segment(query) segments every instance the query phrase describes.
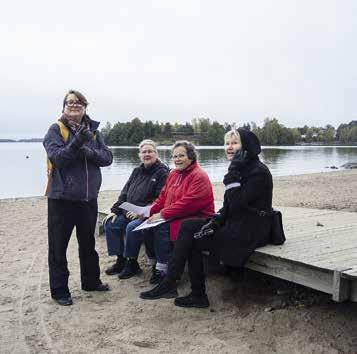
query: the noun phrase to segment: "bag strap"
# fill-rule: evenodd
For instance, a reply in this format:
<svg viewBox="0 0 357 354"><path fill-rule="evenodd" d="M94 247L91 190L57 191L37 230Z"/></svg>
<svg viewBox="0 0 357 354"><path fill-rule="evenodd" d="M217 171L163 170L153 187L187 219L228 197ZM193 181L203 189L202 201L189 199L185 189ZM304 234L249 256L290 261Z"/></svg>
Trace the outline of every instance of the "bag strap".
<svg viewBox="0 0 357 354"><path fill-rule="evenodd" d="M62 121L58 119L55 123L58 125L62 139L64 142L65 144L68 140L69 136L69 130ZM48 178L46 187L45 192L45 196L49 195L48 194L49 188L50 183L52 179L52 175L54 167L51 161L47 158L47 176Z"/></svg>

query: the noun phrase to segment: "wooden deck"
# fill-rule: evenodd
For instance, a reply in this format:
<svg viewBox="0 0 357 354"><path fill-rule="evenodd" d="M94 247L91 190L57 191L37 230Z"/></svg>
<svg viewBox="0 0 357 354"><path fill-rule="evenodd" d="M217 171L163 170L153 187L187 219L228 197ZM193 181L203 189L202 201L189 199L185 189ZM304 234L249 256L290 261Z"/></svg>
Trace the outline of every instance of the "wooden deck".
<svg viewBox="0 0 357 354"><path fill-rule="evenodd" d="M283 216L284 229L287 240L285 244L281 246L269 245L256 250L245 267L331 294L335 301L342 301L349 300L357 302L357 213L301 208L286 207L281 209Z"/></svg>
<svg viewBox="0 0 357 354"><path fill-rule="evenodd" d="M285 233L287 240L285 244L281 246L269 245L256 250L246 265L247 268L267 274L296 283L331 294L333 299L338 302L349 300L357 303L357 213L301 208L285 207L279 208L282 212ZM105 212L99 212L99 220L103 219Z"/></svg>

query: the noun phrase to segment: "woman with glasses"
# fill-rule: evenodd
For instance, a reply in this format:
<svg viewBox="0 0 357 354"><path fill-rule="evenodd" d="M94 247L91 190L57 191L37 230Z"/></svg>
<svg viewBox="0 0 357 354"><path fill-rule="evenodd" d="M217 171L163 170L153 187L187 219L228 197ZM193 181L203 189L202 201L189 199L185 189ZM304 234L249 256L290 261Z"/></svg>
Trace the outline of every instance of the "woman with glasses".
<svg viewBox="0 0 357 354"><path fill-rule="evenodd" d="M181 226L169 266L167 275L158 286L142 294L141 297L147 299L155 299L173 297L177 294L176 287L176 281L181 277L187 261L192 291L189 295L175 298L175 306L204 308L210 306L206 292L202 250L208 250L226 264L236 267L242 267L256 248L266 245L270 240L272 200L272 192L273 186L271 173L268 168L260 161L258 156L261 151L260 141L252 132L242 129L226 133L224 140L226 157L231 162L223 181L225 188L223 208L211 219L198 218L187 220Z"/></svg>
<svg viewBox="0 0 357 354"><path fill-rule="evenodd" d="M204 218L211 216L214 212L214 200L212 186L208 176L205 171L202 170L197 161L197 153L193 144L187 141L178 141L173 145L172 152L172 156L175 167L170 173L164 187L159 196L154 202L150 210L150 217L148 221L152 222L162 219L168 221L145 231L151 233L153 237L145 236L147 241L152 243L157 262L155 270L150 280L150 283L159 283L165 276L167 272L168 262L172 252L173 241L176 241L181 224L184 219L193 217ZM175 296L175 289L174 292L166 295L169 297ZM145 299L145 293L141 296Z"/></svg>
<svg viewBox="0 0 357 354"><path fill-rule="evenodd" d="M133 170L128 180L122 190L117 201L111 208L111 212L103 221L104 228L107 241L108 255L117 257L115 263L105 271L107 275L117 275L121 279L127 279L142 272L137 260L139 253L141 244L144 239L144 233L140 231L132 231L144 221L140 217L132 212L127 212L119 207L124 202L128 202L140 206L146 206L152 203L158 196L165 183L167 176L169 172L169 168L159 160L156 144L153 140L145 139L139 145L139 156L141 164ZM155 257L151 254L148 248L147 253L150 263Z"/></svg>
<svg viewBox="0 0 357 354"><path fill-rule="evenodd" d="M100 276L99 259L95 247L95 230L97 219L97 197L102 181L100 167L107 166L112 163L112 154L105 144L98 129L99 123L91 119L86 113L88 102L84 95L77 91L71 90L64 96L62 114L59 120L50 126L43 142L50 164L47 189L48 203L48 245L49 279L52 298L60 305L72 305L72 300L68 285L69 270L68 272L66 253L68 244L74 227L76 227L76 234L79 246L79 252L81 276L81 288L86 291L109 291L109 285L101 283Z"/></svg>

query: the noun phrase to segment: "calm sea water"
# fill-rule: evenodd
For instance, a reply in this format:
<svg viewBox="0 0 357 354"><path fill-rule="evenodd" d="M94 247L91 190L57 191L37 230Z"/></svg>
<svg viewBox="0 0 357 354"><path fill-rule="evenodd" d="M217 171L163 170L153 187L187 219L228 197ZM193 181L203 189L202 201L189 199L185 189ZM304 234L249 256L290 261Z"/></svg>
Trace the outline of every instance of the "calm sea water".
<svg viewBox="0 0 357 354"><path fill-rule="evenodd" d="M43 195L46 182L46 156L42 143L0 143L1 176L0 198L5 198ZM261 156L262 161L267 164L274 176L292 175L319 172L325 172L332 171L325 166L340 166L347 162L357 162L357 146L349 147L303 146L289 146L287 147L264 147ZM138 152L137 148L127 147L111 147L114 157L113 165L102 169L103 179L102 190L108 190L121 189L128 178L133 168L139 164ZM212 182L220 182L226 172L228 164L224 156L224 151L222 146L214 147L198 147L200 164L207 172ZM171 154L170 147L161 146L159 150L160 158L172 167L170 159Z"/></svg>

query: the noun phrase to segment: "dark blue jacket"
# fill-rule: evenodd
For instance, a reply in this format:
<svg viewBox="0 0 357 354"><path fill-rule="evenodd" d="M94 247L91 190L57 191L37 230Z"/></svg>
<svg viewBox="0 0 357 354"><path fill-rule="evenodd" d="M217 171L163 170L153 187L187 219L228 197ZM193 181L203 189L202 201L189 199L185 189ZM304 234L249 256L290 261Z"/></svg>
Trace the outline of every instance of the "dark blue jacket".
<svg viewBox="0 0 357 354"><path fill-rule="evenodd" d="M89 125L91 131L94 133L96 138L85 144L79 144L77 139L75 139L75 132L69 127L69 136L67 142L63 141L58 124L55 123L51 125L44 139L43 144L46 150L48 158L54 166L48 192L48 198L55 199L61 199L79 201L88 201L97 198L100 188L102 180L100 167L111 165L113 158L112 153L105 144L101 134L98 130L99 122L93 121L87 116L83 117Z"/></svg>

